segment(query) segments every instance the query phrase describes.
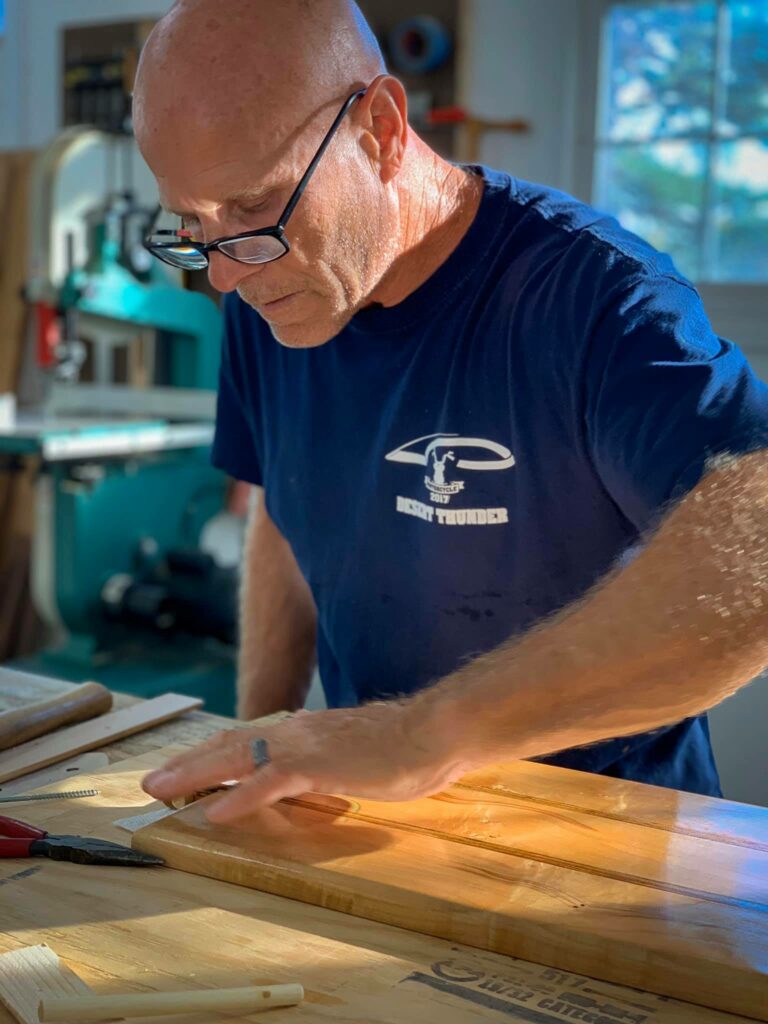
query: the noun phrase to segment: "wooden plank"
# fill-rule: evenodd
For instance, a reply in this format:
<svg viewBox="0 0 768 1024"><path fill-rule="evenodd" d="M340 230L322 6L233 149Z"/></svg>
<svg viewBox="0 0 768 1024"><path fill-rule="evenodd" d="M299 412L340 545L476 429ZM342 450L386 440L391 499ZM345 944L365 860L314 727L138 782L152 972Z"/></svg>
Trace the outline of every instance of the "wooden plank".
<svg viewBox="0 0 768 1024"><path fill-rule="evenodd" d="M26 152L0 152L0 221L3 225L3 256L0 260L0 393L17 391L26 333L27 306L21 292L30 265L27 258L29 199L33 154ZM31 602L29 590L30 536L32 519L31 465L19 472L2 474L0 488L0 662L24 655L34 646L40 625Z"/></svg>
<svg viewBox="0 0 768 1024"><path fill-rule="evenodd" d="M140 731L158 723L167 721L202 705L200 700L175 694L166 694L109 714L92 721L68 727L48 736L33 740L9 752L0 754L0 783L54 763L72 755L96 748L128 734Z"/></svg>
<svg viewBox="0 0 768 1024"><path fill-rule="evenodd" d="M208 799L134 833L133 846L162 856L170 866L514 956L768 1021L768 909L763 901L768 863L765 852L569 812L550 813L545 804L515 806L512 799L459 790L427 800L393 806L318 796L259 812L236 829L210 825L203 812ZM720 864L726 865L723 880L718 878Z"/></svg>
<svg viewBox="0 0 768 1024"><path fill-rule="evenodd" d="M155 991L300 981L307 991L304 1005L285 1012L285 1020L358 1024L504 1024L512 1020L549 1024L745 1024L747 1019L517 959L489 953L290 900L165 868L137 873L129 868L102 869L44 861L30 871L29 862L0 861L1 949L47 940L88 984L101 993L121 991ZM53 831L73 831L125 843L127 834L110 824L116 817L157 807L138 787L143 773L162 764L170 751L158 751L122 763L81 781L102 791L100 797L84 802L55 802L36 806L34 822ZM218 1020L245 1024L250 1018L201 1015L185 1018L185 1024L218 1024ZM13 1023L0 1009L0 1024Z"/></svg>
<svg viewBox="0 0 768 1024"><path fill-rule="evenodd" d="M47 945L42 944L8 952L0 955L0 1005L6 1006L21 1024L39 1024L38 1004L41 996L91 996L91 989L72 971L61 963L57 955Z"/></svg>
<svg viewBox="0 0 768 1024"><path fill-rule="evenodd" d="M379 803L372 801L352 801L309 794L296 803L389 829L396 828L432 835L572 869L734 906L752 905L755 909L768 911L768 845L757 843L749 847L724 841L714 846L711 840L551 806L547 801L526 802L495 792L491 794L461 786L425 800L402 803ZM752 808L754 818L768 817L768 811Z"/></svg>
<svg viewBox="0 0 768 1024"><path fill-rule="evenodd" d="M550 806L574 809L615 819L711 839L719 839L750 846L756 843L768 847L768 813L755 814L755 806L728 800L713 800L706 796L527 761L518 761L480 769L464 777L458 785L490 793L500 793L529 802L546 801Z"/></svg>
<svg viewBox="0 0 768 1024"><path fill-rule="evenodd" d="M0 212L4 228L4 243L7 255L0 263L0 392L16 390L22 349L26 308L21 292L27 272L28 264L27 256L29 204L29 192L34 154L27 152L0 152Z"/></svg>
<svg viewBox="0 0 768 1024"><path fill-rule="evenodd" d="M51 766L22 776L13 781L0 784L0 796L8 796L31 792L36 789L44 787L56 781L76 779L80 774L89 773L106 767L109 763L109 757L102 752L87 752Z"/></svg>

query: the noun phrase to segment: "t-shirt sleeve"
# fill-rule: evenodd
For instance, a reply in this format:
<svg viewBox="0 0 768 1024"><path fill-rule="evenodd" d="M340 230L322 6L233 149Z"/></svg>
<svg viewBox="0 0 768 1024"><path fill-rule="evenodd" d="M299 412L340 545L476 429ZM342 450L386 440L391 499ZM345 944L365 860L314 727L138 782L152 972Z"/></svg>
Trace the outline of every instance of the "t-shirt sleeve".
<svg viewBox="0 0 768 1024"><path fill-rule="evenodd" d="M251 388L247 389L243 378L244 372L241 350L240 326L235 316L233 304L225 300L221 364L219 374L216 420L211 457L212 464L236 479L259 485L263 484L261 459L258 452L254 427L255 419L255 410L249 407L245 397L246 393L255 393L254 381L250 382Z"/></svg>
<svg viewBox="0 0 768 1024"><path fill-rule="evenodd" d="M688 283L670 276L652 275L628 284L604 310L591 336L584 376L586 435L589 452L604 487L626 516L642 531L657 520L659 510L672 500L679 499L699 482L711 457L723 453L742 454L768 445L768 389L755 375L739 348L714 334L698 294Z"/></svg>

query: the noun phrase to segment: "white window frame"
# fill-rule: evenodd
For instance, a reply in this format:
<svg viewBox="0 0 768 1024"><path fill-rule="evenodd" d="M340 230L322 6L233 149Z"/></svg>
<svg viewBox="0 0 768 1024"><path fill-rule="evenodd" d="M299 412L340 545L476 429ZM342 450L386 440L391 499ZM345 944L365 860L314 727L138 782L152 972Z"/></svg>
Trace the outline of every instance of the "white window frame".
<svg viewBox="0 0 768 1024"><path fill-rule="evenodd" d="M578 95L580 102L574 106L576 146L573 169L575 194L593 203L595 199L595 180L599 115L604 96L602 75L602 49L605 18L609 10L618 3L650 4L658 0L582 0L581 36L578 42L580 58ZM737 342L745 351L762 377L768 380L768 283L721 283L696 281L696 285L716 329L720 334ZM687 0L662 0L666 3L683 3Z"/></svg>

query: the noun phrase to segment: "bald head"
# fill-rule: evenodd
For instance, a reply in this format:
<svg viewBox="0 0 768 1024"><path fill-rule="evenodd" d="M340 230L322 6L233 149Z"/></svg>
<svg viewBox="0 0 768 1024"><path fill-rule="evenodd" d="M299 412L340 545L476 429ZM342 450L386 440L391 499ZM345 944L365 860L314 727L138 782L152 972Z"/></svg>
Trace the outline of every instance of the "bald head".
<svg viewBox="0 0 768 1024"><path fill-rule="evenodd" d="M322 106L334 104L353 89L366 85L386 71L378 44L355 2L346 0L178 0L169 13L156 24L142 52L134 93L134 126L140 147L152 156L154 139L162 132L176 132L181 122L186 139L215 136L223 139L234 132L258 145L254 157L276 150Z"/></svg>
<svg viewBox="0 0 768 1024"><path fill-rule="evenodd" d="M163 206L182 218L184 230L194 241L228 243L209 252L208 275L213 287L222 292L235 291L268 322L274 336L286 346L313 346L331 340L360 308L392 292L392 271L397 265L403 291L413 281L409 259L423 271L424 255L411 252L451 210L451 196L445 188L459 172L439 160L408 126L406 94L401 83L387 74L375 39L353 0L180 0L156 26L143 50L134 92L134 126L138 144L157 181ZM243 254L247 238L259 258L239 257L231 239ZM317 164L312 159L333 124L334 128ZM265 235L277 240L277 246L261 242Z"/></svg>

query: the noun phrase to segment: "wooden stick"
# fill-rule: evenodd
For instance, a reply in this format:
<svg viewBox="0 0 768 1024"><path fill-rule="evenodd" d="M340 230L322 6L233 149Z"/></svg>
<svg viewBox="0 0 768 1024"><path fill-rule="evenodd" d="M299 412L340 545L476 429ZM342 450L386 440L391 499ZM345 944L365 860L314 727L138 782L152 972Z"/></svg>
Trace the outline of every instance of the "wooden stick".
<svg viewBox="0 0 768 1024"><path fill-rule="evenodd" d="M61 726L84 721L110 710L113 702L112 693L99 683L87 682L60 696L0 714L0 750L7 749L48 733Z"/></svg>
<svg viewBox="0 0 768 1024"><path fill-rule="evenodd" d="M85 751L99 747L123 737L149 728L201 706L202 700L173 693L169 693L99 717L91 721L70 726L49 736L32 740L6 753L0 753L0 783L6 781Z"/></svg>
<svg viewBox="0 0 768 1024"><path fill-rule="evenodd" d="M252 986L217 990L81 996L51 998L40 1000L38 1012L41 1021L72 1021L85 1023L110 1019L188 1013L202 1011L240 1011L251 1013L272 1008L296 1005L304 998L304 990L300 984L280 984L271 986Z"/></svg>

